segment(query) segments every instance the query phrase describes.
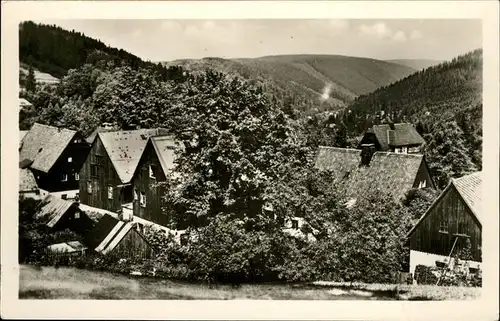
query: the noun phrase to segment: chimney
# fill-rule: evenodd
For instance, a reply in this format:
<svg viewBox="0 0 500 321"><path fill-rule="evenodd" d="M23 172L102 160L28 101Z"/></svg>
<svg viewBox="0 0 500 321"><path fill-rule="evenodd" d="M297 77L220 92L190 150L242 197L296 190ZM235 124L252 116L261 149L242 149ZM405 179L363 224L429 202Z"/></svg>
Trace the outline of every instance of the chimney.
<svg viewBox="0 0 500 321"><path fill-rule="evenodd" d="M361 165L364 166L369 166L371 159L375 151L375 145L373 144L362 144L361 147Z"/></svg>

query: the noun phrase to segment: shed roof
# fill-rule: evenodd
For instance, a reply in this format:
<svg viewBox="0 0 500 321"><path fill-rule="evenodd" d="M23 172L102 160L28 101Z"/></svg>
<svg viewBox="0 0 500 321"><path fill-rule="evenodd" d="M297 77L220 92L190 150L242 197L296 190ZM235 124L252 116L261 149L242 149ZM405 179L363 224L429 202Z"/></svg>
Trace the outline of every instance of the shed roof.
<svg viewBox="0 0 500 321"><path fill-rule="evenodd" d="M31 104L27 99L23 98L19 98L19 104L20 108L22 108L26 106L32 106L32 102Z"/></svg>
<svg viewBox="0 0 500 321"><path fill-rule="evenodd" d="M343 186L348 197L358 197L367 194L371 191L375 190L379 190L384 193L388 193L397 199L404 197L405 193L414 186L417 174L424 159L423 155L394 153L388 152L375 152L372 157L369 166L361 166L361 150L357 149L349 149L330 147L320 147L318 153L316 160L316 167L322 170L328 170L332 172L334 183Z"/></svg>
<svg viewBox="0 0 500 321"><path fill-rule="evenodd" d="M142 129L125 131L101 132L97 134L100 138L122 183L129 183L138 164L141 155L147 143L148 138L152 136L164 135L166 134L166 130L159 128L155 129Z"/></svg>
<svg viewBox="0 0 500 321"><path fill-rule="evenodd" d="M482 172L476 172L456 179L452 179L452 183L455 187L459 194L460 194L471 210L476 216L481 223L482 210L481 212L482 186Z"/></svg>
<svg viewBox="0 0 500 321"><path fill-rule="evenodd" d="M398 123L394 125L394 130L392 130L389 124L374 125L371 129L366 132L374 133L381 146L382 149L385 150L389 148L389 146L400 147L398 146L417 145L422 145L425 141L412 125L408 123Z"/></svg>
<svg viewBox="0 0 500 321"><path fill-rule="evenodd" d="M19 171L20 171L19 190L20 193L38 191L39 189L37 183L33 174L29 169L24 168L20 168Z"/></svg>
<svg viewBox="0 0 500 321"><path fill-rule="evenodd" d="M65 214L72 206L77 206L77 203L59 198L49 194L43 199L38 211L36 215L37 220L43 223L52 228L57 224L57 223Z"/></svg>
<svg viewBox="0 0 500 321"><path fill-rule="evenodd" d="M78 241L70 241L72 242L59 243L50 245L46 248L50 251L54 253L70 253L79 252L84 250L88 248Z"/></svg>
<svg viewBox="0 0 500 321"><path fill-rule="evenodd" d="M106 254L112 251L121 241L129 231L138 232L133 229L133 224L129 222L120 221L107 214L105 214L99 221L91 232L85 238L86 243L96 251L102 254Z"/></svg>
<svg viewBox="0 0 500 321"><path fill-rule="evenodd" d="M67 129L63 129L51 126L35 123L32 127L26 134L22 140L20 148L20 160L28 159L33 161L31 168L47 173L52 167L69 144L77 133L77 131Z"/></svg>

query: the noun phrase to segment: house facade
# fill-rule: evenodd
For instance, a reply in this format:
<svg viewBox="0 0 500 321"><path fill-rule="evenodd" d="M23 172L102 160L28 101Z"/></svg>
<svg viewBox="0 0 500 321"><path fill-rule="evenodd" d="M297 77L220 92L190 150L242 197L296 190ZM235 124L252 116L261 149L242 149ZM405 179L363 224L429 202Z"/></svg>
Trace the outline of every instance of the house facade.
<svg viewBox="0 0 500 321"><path fill-rule="evenodd" d="M408 123L400 123L390 124L375 125L365 133L358 146L360 149L362 145L373 144L377 151L383 151L399 153L420 153L420 148L425 142L424 140L414 127Z"/></svg>
<svg viewBox="0 0 500 321"><path fill-rule="evenodd" d="M19 150L20 162L23 162L25 167L31 170L36 180L38 187L49 192L55 192L71 190L77 190L79 186L79 172L86 158L90 148L80 133L76 131L35 123L29 131L24 136L21 140Z"/></svg>
<svg viewBox="0 0 500 321"><path fill-rule="evenodd" d="M166 227L170 227L171 219L164 214L161 207L162 201L161 199L164 194L164 187L156 184L166 181L170 171L174 168L174 163L176 156L176 151L182 148L182 144L176 142L172 136L161 136L151 137L148 142L140 159L132 180L132 184L134 193L133 208L133 215Z"/></svg>
<svg viewBox="0 0 500 321"><path fill-rule="evenodd" d="M456 253L465 247L468 238L471 245L471 253L474 261L481 262L482 258L481 250L482 228L481 220L482 214L481 208L482 180L481 171L457 179L453 179L433 203L426 212L409 232L408 237L410 248L410 269L423 262L418 262L418 257L430 256L435 257L447 257L452 250Z"/></svg>
<svg viewBox="0 0 500 321"><path fill-rule="evenodd" d="M105 132L98 132L91 146L90 151L80 171L80 178L79 191L80 201L84 204L114 212L118 212L124 210L128 210L132 211L133 191L131 180L143 151L150 136L160 135L164 133L164 129L142 129L138 130Z"/></svg>
<svg viewBox="0 0 500 321"><path fill-rule="evenodd" d="M358 198L368 194L372 191L377 190L392 196L397 201L401 200L411 188L435 188L424 156L419 154L407 154L377 151L373 145L363 145L362 149L351 149L331 147L319 147L315 165L318 169L331 171L333 179L332 184L338 185L353 202Z"/></svg>

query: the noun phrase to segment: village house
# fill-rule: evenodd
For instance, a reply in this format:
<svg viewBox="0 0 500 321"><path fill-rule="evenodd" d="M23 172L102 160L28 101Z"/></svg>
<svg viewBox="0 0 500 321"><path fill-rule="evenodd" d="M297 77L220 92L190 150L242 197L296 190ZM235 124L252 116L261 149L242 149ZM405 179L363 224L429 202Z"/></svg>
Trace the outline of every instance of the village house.
<svg viewBox="0 0 500 321"><path fill-rule="evenodd" d="M24 163L24 167L30 169L34 175L39 188L48 192L55 192L68 191L64 194L76 193L78 189L79 177L79 172L89 150L89 146L85 141L83 136L77 131L66 129L35 123L29 131L25 134L20 143L19 150L19 160Z"/></svg>
<svg viewBox="0 0 500 321"><path fill-rule="evenodd" d="M25 168L19 168L19 198L29 198L40 199L40 191L36 182L35 178L33 174L29 169Z"/></svg>
<svg viewBox="0 0 500 321"><path fill-rule="evenodd" d="M364 145L374 144L376 151L388 151L398 153L420 153L420 148L425 142L424 140L414 127L408 123L391 123L387 124L375 125L366 132L358 145L358 150Z"/></svg>
<svg viewBox="0 0 500 321"><path fill-rule="evenodd" d="M79 204L76 202L62 199L53 195L49 194L41 202L38 208L35 217L36 221L45 225L49 228L55 231L60 230L69 229L75 232L83 235L92 229L94 225L94 223L90 217L86 215L84 211L79 208Z"/></svg>
<svg viewBox="0 0 500 321"><path fill-rule="evenodd" d="M399 202L411 188L422 188L429 187L434 188L434 184L432 179L424 156L417 154L406 154L375 151L374 145L368 146L364 145L362 150L331 147L319 147L315 165L318 169L331 171L333 177L332 184L341 186L349 199L348 207L354 206L356 199L376 190L389 195Z"/></svg>
<svg viewBox="0 0 500 321"><path fill-rule="evenodd" d="M410 273L414 273L416 265L434 266L437 261L444 262L453 249L453 253L457 253L470 241L472 258L476 262L481 262L482 212L481 208L482 182L482 175L480 171L457 179L453 179L409 232L407 236L409 241L410 249Z"/></svg>
<svg viewBox="0 0 500 321"><path fill-rule="evenodd" d="M29 101L24 98L19 98L19 111L26 109L32 108L33 106L33 104L29 102Z"/></svg>
<svg viewBox="0 0 500 321"><path fill-rule="evenodd" d="M163 129L138 129L138 130L102 132L98 132L93 141L88 155L81 169L80 173L79 196L82 203L90 206L107 210L113 212L126 212L132 214L133 191L131 180L143 151L150 136L164 135L167 132Z"/></svg>
<svg viewBox="0 0 500 321"><path fill-rule="evenodd" d="M128 258L151 258L153 254L152 248L143 235L139 232L135 226L138 223L127 222L115 218L110 215L105 214L91 231L85 235L84 242L90 249L103 255L113 254L125 259Z"/></svg>
<svg viewBox="0 0 500 321"><path fill-rule="evenodd" d="M176 156L176 152L184 147L180 142L175 142L173 136L160 136L150 137L142 154L135 172L132 179L132 184L134 193L133 208L133 215L166 227L170 226L169 222L170 218L166 217L161 208L161 198L163 194L163 187L157 185L158 183L166 181L174 167L174 163Z"/></svg>

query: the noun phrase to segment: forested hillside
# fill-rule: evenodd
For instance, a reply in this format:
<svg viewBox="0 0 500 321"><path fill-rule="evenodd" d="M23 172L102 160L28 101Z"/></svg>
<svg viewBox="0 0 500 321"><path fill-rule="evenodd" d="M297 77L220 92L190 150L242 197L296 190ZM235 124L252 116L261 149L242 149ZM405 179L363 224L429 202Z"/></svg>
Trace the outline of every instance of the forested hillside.
<svg viewBox="0 0 500 321"><path fill-rule="evenodd" d="M344 123L350 135L360 134L374 124L379 123L388 118L395 122L402 121L411 121L424 136L427 145L425 151L436 179L441 187L447 183L450 177L458 177L481 168L482 120L482 50L478 49L449 61L416 73L389 86L380 88L369 94L358 97L348 108L344 117Z"/></svg>
<svg viewBox="0 0 500 321"><path fill-rule="evenodd" d="M248 59L235 59L207 58L196 60L180 60L164 63L168 66L179 65L191 71L201 71L208 68L228 74L234 74L246 79L254 79L265 83L267 88L275 92L289 92L288 96L294 96L296 108L309 114L325 110L336 110L344 107L358 96L372 91L381 86L387 85L413 73L415 69L402 65L373 59L352 57L336 55L280 55Z"/></svg>
<svg viewBox="0 0 500 321"><path fill-rule="evenodd" d="M19 27L19 58L21 62L32 66L41 72L47 73L57 78L64 76L69 69L76 68L87 62L95 62L105 60L112 61L119 63L126 60L131 66L143 66L148 64L136 56L123 50L109 47L102 42L88 37L79 32L65 30L59 27L39 24L29 21L21 23Z"/></svg>
<svg viewBox="0 0 500 321"><path fill-rule="evenodd" d="M407 66L416 70L422 70L432 66L438 65L444 61L425 59L392 59L390 60L386 60L389 62Z"/></svg>

